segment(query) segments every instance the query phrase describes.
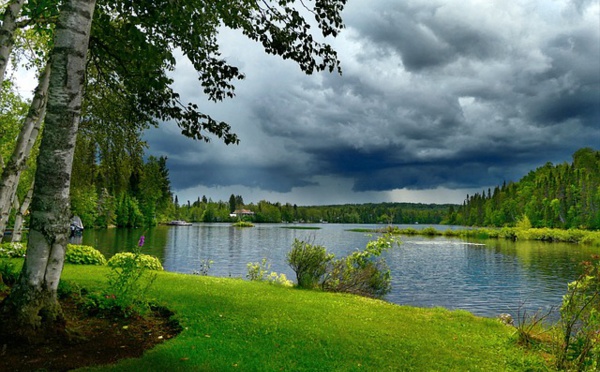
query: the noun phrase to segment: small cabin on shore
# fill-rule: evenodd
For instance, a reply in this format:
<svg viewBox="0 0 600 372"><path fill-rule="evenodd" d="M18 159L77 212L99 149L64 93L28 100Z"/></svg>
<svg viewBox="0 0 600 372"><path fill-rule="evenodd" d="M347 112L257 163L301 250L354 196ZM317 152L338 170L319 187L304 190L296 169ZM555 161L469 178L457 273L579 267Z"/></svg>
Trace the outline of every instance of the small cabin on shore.
<svg viewBox="0 0 600 372"><path fill-rule="evenodd" d="M230 214L230 217L234 217L233 218L237 217L250 216L254 216L255 214L255 213L249 210L245 209L238 209L240 210L235 210L234 212Z"/></svg>

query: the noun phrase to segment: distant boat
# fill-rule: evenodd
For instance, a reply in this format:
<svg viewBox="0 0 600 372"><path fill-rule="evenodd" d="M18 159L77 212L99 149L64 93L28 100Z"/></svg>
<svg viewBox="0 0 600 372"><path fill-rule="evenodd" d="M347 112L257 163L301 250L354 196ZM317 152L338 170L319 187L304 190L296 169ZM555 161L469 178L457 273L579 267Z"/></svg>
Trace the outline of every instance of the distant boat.
<svg viewBox="0 0 600 372"><path fill-rule="evenodd" d="M84 226L80 217L78 216L73 216L71 220L70 227L70 237L73 237L82 236L84 228Z"/></svg>
<svg viewBox="0 0 600 372"><path fill-rule="evenodd" d="M190 226L193 224L182 220L174 220L169 222L168 221L167 225L174 226Z"/></svg>

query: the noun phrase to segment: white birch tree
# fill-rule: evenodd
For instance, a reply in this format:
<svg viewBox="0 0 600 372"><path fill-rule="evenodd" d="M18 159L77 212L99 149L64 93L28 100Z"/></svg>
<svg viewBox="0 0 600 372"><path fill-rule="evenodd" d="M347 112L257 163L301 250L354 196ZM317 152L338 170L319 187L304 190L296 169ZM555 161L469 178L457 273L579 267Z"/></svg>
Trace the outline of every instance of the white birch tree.
<svg viewBox="0 0 600 372"><path fill-rule="evenodd" d="M3 82L10 56L14 43L14 33L17 28L17 24L16 20L20 12L25 0L11 0L7 5L2 17L2 24L0 27L0 86Z"/></svg>
<svg viewBox="0 0 600 372"><path fill-rule="evenodd" d="M11 157L4 168L0 177L0 241L1 243L15 197L21 173L24 169L40 131L45 114L47 93L50 73L50 67L48 64L42 73L27 115L22 126L14 149Z"/></svg>
<svg viewBox="0 0 600 372"><path fill-rule="evenodd" d="M4 331L33 341L39 337L43 338L64 326L62 311L57 299L57 288L64 263L65 250L69 235L69 198L70 176L76 137L80 116L88 44L95 0L68 0L63 3L55 32L54 45L50 58L52 66L50 76L44 135L40 147L32 205L27 256L18 282L13 288L8 298L2 303L1 320Z"/></svg>

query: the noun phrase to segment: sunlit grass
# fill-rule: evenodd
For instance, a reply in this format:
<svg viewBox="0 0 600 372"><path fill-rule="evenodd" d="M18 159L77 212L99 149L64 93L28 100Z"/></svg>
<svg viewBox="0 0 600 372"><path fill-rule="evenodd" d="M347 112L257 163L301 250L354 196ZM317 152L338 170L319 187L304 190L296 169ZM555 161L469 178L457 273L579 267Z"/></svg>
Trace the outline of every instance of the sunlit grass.
<svg viewBox="0 0 600 372"><path fill-rule="evenodd" d="M365 370L374 371L408 370L421 371L499 371L546 370L541 355L526 351L518 345L515 330L496 320L476 317L465 311L449 311L441 308L429 309L400 306L381 301L346 295L286 288L267 284L236 279L207 277L160 272L150 295L154 301L171 309L184 330L180 335L149 351L142 358L122 361L114 366L99 367L93 370L138 371L343 371ZM67 265L62 277L88 287L97 287L104 281L108 269L101 267Z"/></svg>

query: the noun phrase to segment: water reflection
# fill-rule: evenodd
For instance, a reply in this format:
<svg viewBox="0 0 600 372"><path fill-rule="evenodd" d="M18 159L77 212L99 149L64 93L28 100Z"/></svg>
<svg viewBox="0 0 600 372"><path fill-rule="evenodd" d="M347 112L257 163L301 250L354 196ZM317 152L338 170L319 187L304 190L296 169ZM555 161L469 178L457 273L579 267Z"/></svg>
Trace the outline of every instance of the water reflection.
<svg viewBox="0 0 600 372"><path fill-rule="evenodd" d="M539 309L546 310L559 305L567 283L575 279L580 271L579 263L600 249L560 243L518 242L500 240L466 241L441 237L431 238L410 236L402 238L403 244L385 254L392 276L392 291L386 298L394 303L428 307L439 306L455 309L464 309L483 316L494 316L503 312L516 313L518 308L524 305L531 312ZM295 238L324 246L338 257L363 248L372 237L366 234L346 231L351 228L360 226L328 224L318 226L320 230L303 230L285 229L280 225L258 225L253 228L236 228L226 224L199 224L185 227L160 226L149 230L131 229L90 230L84 232L83 243L94 246L109 257L120 251L127 251L134 247L142 234L147 237L143 252L160 257L166 270L184 273L199 271L204 260L214 261L208 275L217 276L246 277L248 262L258 262L266 257L272 264L272 270L294 278L294 274L284 261Z"/></svg>
<svg viewBox="0 0 600 372"><path fill-rule="evenodd" d="M169 229L165 226L148 229L119 229L85 230L83 236L76 240L72 239L71 242L75 244L80 244L91 245L100 251L108 258L119 252L131 251L137 247L139 239L143 234L146 238L141 252L158 257L162 261L164 257L165 248L167 244Z"/></svg>

